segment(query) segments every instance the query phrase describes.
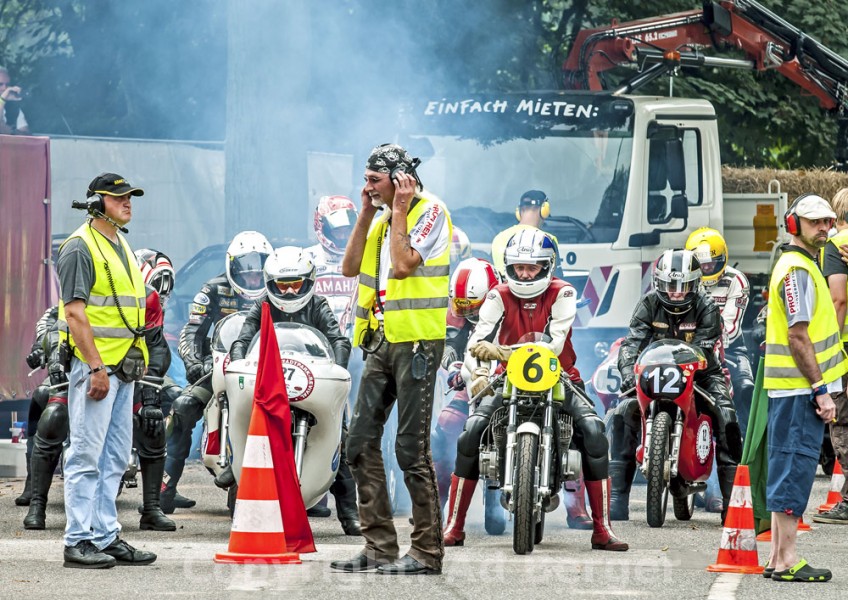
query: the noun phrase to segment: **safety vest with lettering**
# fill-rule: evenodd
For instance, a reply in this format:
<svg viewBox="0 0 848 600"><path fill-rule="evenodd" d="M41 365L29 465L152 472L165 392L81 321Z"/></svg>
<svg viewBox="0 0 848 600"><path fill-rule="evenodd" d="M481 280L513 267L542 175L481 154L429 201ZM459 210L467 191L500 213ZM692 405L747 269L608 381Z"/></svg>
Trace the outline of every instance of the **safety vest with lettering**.
<svg viewBox="0 0 848 600"><path fill-rule="evenodd" d="M804 269L815 287L815 307L807 329L824 382L829 384L848 372L848 358L843 350L835 309L825 280L818 266L805 254L795 251L788 251L783 253L775 266L771 276L769 287L768 312L766 327L766 346L764 380L764 389L798 389L809 388L814 382L809 381L800 371L790 351L786 305L781 293L785 278L792 268ZM793 299L788 297L787 302L791 303Z"/></svg>
<svg viewBox="0 0 848 600"><path fill-rule="evenodd" d="M85 308L85 312L91 326L95 345L104 364L113 366L120 362L134 342L143 352L145 363L148 363L148 351L143 335L137 336L127 328L115 302L116 295L124 316L131 327L142 331L145 325L146 290L142 274L135 262L133 252L124 238L118 233L118 238L128 259L130 269L128 274L123 261L108 240L94 238L102 235L87 223L75 231L68 239L78 237L83 240L91 253L94 270L94 282ZM87 362L74 341L67 324L64 303L60 299L58 322L61 340L69 340L75 354L82 362ZM114 295L110 280L110 274L114 287ZM107 273L106 263L110 268Z"/></svg>
<svg viewBox="0 0 848 600"><path fill-rule="evenodd" d="M390 264L385 300L382 304L384 332L386 339L393 343L412 341L445 339L448 301L450 254L450 244L446 244L442 253L423 262L405 279L395 279ZM370 230L367 237L360 269L353 341L354 346L360 345L367 330L377 329L378 323L373 311L379 291L378 274L378 260L392 211L387 210ZM452 226L449 214L443 204L422 196L411 208L407 216L407 231L411 230L427 209L435 203L444 213L447 220L449 241L452 235Z"/></svg>
<svg viewBox="0 0 848 600"><path fill-rule="evenodd" d="M829 243L833 243L838 250L839 246L848 244L848 229L839 232L828 240ZM848 343L848 311L846 311L846 315L841 330L841 338L844 344ZM824 250L822 248L821 259L821 264L823 264Z"/></svg>

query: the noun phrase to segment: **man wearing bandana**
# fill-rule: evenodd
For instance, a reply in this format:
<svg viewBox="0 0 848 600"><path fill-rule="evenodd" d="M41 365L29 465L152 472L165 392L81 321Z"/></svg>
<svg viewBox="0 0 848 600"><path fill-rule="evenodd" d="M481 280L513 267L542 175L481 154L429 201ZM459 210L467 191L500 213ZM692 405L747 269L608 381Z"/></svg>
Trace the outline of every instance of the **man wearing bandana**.
<svg viewBox="0 0 848 600"><path fill-rule="evenodd" d="M373 149L367 161L361 198L361 208L342 261L343 276L360 276L352 345L361 347L367 356L347 440L347 459L357 485L361 529L366 541L365 548L352 559L331 562L331 568L351 572L375 570L382 574L441 574L444 552L438 491L429 443L433 397L436 374L445 343L452 222L444 204L424 189L415 170L420 162L399 145L385 144ZM410 550L401 559L390 506L381 451L383 427L396 399L398 407L397 459L411 497L413 525Z"/></svg>

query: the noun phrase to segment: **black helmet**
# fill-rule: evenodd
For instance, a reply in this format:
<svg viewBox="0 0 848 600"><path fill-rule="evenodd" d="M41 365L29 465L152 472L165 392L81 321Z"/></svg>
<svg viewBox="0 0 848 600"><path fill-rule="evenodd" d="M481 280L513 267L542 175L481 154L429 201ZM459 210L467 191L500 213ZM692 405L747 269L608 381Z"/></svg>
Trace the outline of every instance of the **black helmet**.
<svg viewBox="0 0 848 600"><path fill-rule="evenodd" d="M693 306L700 283L701 275L700 263L691 250L666 250L655 262L653 270L653 285L664 308L670 313L679 315L688 311Z"/></svg>

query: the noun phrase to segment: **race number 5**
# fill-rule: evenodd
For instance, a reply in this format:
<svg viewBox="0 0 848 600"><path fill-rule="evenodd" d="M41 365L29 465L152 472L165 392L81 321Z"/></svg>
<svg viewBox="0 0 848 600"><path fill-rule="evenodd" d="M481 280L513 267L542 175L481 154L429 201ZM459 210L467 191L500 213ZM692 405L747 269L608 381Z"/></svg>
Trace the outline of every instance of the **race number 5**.
<svg viewBox="0 0 848 600"><path fill-rule="evenodd" d="M512 384L519 389L534 392L547 390L554 386L560 378L561 366L557 357L551 350L541 345L531 344L520 348L513 352L507 363L507 377Z"/></svg>

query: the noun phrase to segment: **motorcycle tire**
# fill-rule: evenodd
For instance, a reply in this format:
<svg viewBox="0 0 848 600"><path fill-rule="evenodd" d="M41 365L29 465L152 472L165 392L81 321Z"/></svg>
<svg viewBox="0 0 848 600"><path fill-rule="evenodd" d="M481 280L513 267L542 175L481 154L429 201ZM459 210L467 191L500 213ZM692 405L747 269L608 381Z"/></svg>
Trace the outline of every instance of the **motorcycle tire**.
<svg viewBox="0 0 848 600"><path fill-rule="evenodd" d="M536 521L535 508L535 489L539 447L539 441L536 435L529 433L523 433L518 438L516 446L514 488L513 494L514 500L515 521L513 532L513 549L516 554L521 555L532 553L534 546Z"/></svg>
<svg viewBox="0 0 848 600"><path fill-rule="evenodd" d="M673 497L673 510L676 519L680 521L687 521L691 519L694 513L695 501L695 494L690 494L682 498Z"/></svg>
<svg viewBox="0 0 848 600"><path fill-rule="evenodd" d="M650 527L663 527L667 508L668 494L668 487L664 474L669 455L669 447L671 420L669 413L659 412L654 419L651 434L650 446L648 450L649 461L646 475L647 481L647 521Z"/></svg>
<svg viewBox="0 0 848 600"><path fill-rule="evenodd" d="M536 545L540 544L543 540L544 535L545 517L546 514L543 509L540 514L540 518L535 527L534 532L534 544Z"/></svg>
<svg viewBox="0 0 848 600"><path fill-rule="evenodd" d="M506 528L506 514L500 502L500 496L502 492L500 489L489 489L484 482L485 493L484 497L485 509L485 516L484 521L485 531L490 535L502 535Z"/></svg>

